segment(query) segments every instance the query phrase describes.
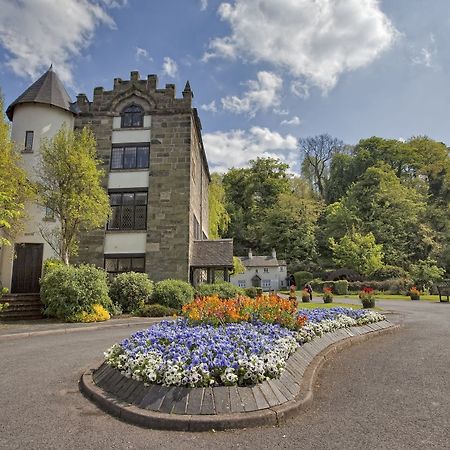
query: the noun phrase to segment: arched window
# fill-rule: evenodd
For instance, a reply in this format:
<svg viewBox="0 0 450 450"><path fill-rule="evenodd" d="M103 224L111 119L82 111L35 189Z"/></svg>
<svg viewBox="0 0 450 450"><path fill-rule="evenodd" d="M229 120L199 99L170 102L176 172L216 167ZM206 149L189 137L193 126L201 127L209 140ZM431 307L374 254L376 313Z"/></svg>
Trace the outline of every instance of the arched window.
<svg viewBox="0 0 450 450"><path fill-rule="evenodd" d="M132 104L123 109L121 116L121 128L132 128L143 127L143 120L144 112L142 108L138 105Z"/></svg>

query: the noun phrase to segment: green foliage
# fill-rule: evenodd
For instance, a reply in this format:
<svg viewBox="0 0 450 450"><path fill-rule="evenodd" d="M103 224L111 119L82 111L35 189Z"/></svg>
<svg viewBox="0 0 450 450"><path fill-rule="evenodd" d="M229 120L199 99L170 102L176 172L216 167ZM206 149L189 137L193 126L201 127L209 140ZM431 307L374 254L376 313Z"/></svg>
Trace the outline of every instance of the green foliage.
<svg viewBox="0 0 450 450"><path fill-rule="evenodd" d="M344 267L352 269L364 275L370 275L383 266L383 246L376 243L374 235L371 233L364 235L355 231L352 231L344 236L336 243L332 237L330 240L330 247L333 253L333 259L338 267Z"/></svg>
<svg viewBox="0 0 450 450"><path fill-rule="evenodd" d="M294 273L295 282L296 282L297 289L302 289L306 283L310 282L313 278L313 274L311 272L305 271L298 271Z"/></svg>
<svg viewBox="0 0 450 450"><path fill-rule="evenodd" d="M178 310L180 310L183 305L193 300L194 296L194 288L188 283L182 280L166 279L155 284L151 302L160 304Z"/></svg>
<svg viewBox="0 0 450 450"><path fill-rule="evenodd" d="M222 299L229 299L237 297L239 295L244 295L244 290L228 282L218 282L220 283L208 284L201 284L196 287L196 295L202 297L216 295Z"/></svg>
<svg viewBox="0 0 450 450"><path fill-rule="evenodd" d="M225 205L225 191L222 182L222 176L214 172L211 176L211 181L209 185L208 199L209 209L209 239L216 239L222 237L226 232L229 226L231 220Z"/></svg>
<svg viewBox="0 0 450 450"><path fill-rule="evenodd" d="M150 301L153 290L153 284L145 273L125 272L116 276L111 283L109 293L112 301L120 306L124 312L131 312L139 307L140 303L144 304Z"/></svg>
<svg viewBox="0 0 450 450"><path fill-rule="evenodd" d="M82 131L73 131L63 127L52 139L43 142L41 148L41 165L39 172L38 188L41 202L53 210L59 226L55 228L42 228L41 233L44 238L64 262L68 264L71 255L76 255L78 248L78 233L83 230L91 230L104 225L110 213L110 209L108 196L101 184L104 172L98 168L101 162L97 157L95 136L90 129L84 127Z"/></svg>
<svg viewBox="0 0 450 450"><path fill-rule="evenodd" d="M84 313L89 314L94 313L93 305L97 304L108 310L112 307L112 303L108 295L108 290L107 275L105 271L92 265L68 266L67 265L56 266L45 274L41 280L41 298L45 308L44 314L66 321L73 321Z"/></svg>
<svg viewBox="0 0 450 450"><path fill-rule="evenodd" d="M422 290L426 289L430 289L434 282L438 281L442 279L445 273L444 269L437 266L437 262L429 258L425 260L420 260L415 264L411 265L410 269L410 273L414 282L418 288Z"/></svg>
<svg viewBox="0 0 450 450"><path fill-rule="evenodd" d="M251 298L255 298L259 295L258 290L258 288L254 287L247 287L249 288L244 288L244 295Z"/></svg>
<svg viewBox="0 0 450 450"><path fill-rule="evenodd" d="M167 317L175 315L177 312L177 310L163 305L157 304L143 304L136 310L136 314L142 317Z"/></svg>
<svg viewBox="0 0 450 450"><path fill-rule="evenodd" d="M386 280L396 278L407 278L409 275L407 271L401 267L397 266L390 265L386 265L373 272L372 277L375 280L381 280L379 281Z"/></svg>
<svg viewBox="0 0 450 450"><path fill-rule="evenodd" d="M60 259L53 258L49 258L45 260L43 267L43 273L44 275L49 272L53 270L55 268L60 266L64 264Z"/></svg>
<svg viewBox="0 0 450 450"><path fill-rule="evenodd" d="M241 260L240 259L240 258L233 256L233 269L231 275L234 275L241 274L245 273L246 269Z"/></svg>
<svg viewBox="0 0 450 450"><path fill-rule="evenodd" d="M348 293L348 288L349 282L346 280L339 280L334 282L334 292L338 295L347 295Z"/></svg>
<svg viewBox="0 0 450 450"><path fill-rule="evenodd" d="M16 234L20 231L25 213L25 202L32 199L34 192L31 183L28 181L26 172L19 166L20 158L18 152L15 151L13 142L11 141L9 125L3 113L3 99L0 95L0 246L11 244Z"/></svg>
<svg viewBox="0 0 450 450"><path fill-rule="evenodd" d="M324 288L323 299L324 303L329 303L333 302L333 295L332 288L326 288L328 287Z"/></svg>

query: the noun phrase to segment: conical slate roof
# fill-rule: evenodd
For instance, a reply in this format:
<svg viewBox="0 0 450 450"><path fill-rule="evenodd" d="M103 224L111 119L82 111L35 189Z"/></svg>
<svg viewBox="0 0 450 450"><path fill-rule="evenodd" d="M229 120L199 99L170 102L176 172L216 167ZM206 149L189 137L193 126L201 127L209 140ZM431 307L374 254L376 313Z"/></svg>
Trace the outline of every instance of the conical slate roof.
<svg viewBox="0 0 450 450"><path fill-rule="evenodd" d="M53 70L52 65L48 70L13 102L9 106L6 111L8 117L11 121L14 113L14 109L18 104L29 103L35 103L46 104L61 108L67 111L72 111L71 104L71 100L62 83L55 72Z"/></svg>

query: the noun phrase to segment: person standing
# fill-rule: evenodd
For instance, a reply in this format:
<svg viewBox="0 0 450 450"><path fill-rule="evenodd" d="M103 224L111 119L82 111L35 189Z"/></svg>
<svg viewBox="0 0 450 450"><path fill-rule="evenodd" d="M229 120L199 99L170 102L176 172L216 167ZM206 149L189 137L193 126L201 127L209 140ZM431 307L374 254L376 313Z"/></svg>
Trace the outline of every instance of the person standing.
<svg viewBox="0 0 450 450"><path fill-rule="evenodd" d="M306 283L304 287L304 289L308 292L311 303L313 298L312 296L313 290L311 284L307 283Z"/></svg>

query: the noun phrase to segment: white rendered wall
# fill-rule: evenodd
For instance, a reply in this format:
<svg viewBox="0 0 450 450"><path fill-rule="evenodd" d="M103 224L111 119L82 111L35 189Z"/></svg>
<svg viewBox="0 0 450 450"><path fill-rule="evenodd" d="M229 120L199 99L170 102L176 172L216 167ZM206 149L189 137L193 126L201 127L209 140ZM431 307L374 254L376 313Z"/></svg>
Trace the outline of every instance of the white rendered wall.
<svg viewBox="0 0 450 450"><path fill-rule="evenodd" d="M108 184L108 188L112 189L125 188L148 188L149 184L149 171L147 168L146 170L122 171L111 171L109 174Z"/></svg>
<svg viewBox="0 0 450 450"><path fill-rule="evenodd" d="M151 138L150 126L151 124L151 116L145 115L143 123L143 128L134 129L124 128L120 128L121 122L121 117L113 117L112 144L129 143L149 143Z"/></svg>
<svg viewBox="0 0 450 450"><path fill-rule="evenodd" d="M233 275L230 278L230 282L237 286L239 285L239 281L245 281L245 287L252 287L252 278L257 274L261 279L261 287L265 290L280 290L286 288L285 280L287 275L286 266L272 267L268 267L268 272L264 272L264 267L262 266L260 267L256 267L248 268L245 273L241 274ZM263 280L271 280L270 288L263 287Z"/></svg>
<svg viewBox="0 0 450 450"><path fill-rule="evenodd" d="M73 129L74 121L72 113L50 105L32 104L23 104L15 106L11 132L11 136L19 153L24 149L26 131L34 131L32 153L21 153L22 159L22 165L29 174L30 179L36 179L36 170L39 166L40 160L40 148L41 140L45 138L51 139L61 128L65 124L69 129ZM23 231L15 239L15 243L44 243L44 249L43 260L56 256L50 246L46 243L41 234L40 228L49 229L58 225L56 221L45 221L45 207L35 204L26 204L25 208L26 216L23 226ZM14 244L3 248L0 254L0 283L9 290L11 286Z"/></svg>

